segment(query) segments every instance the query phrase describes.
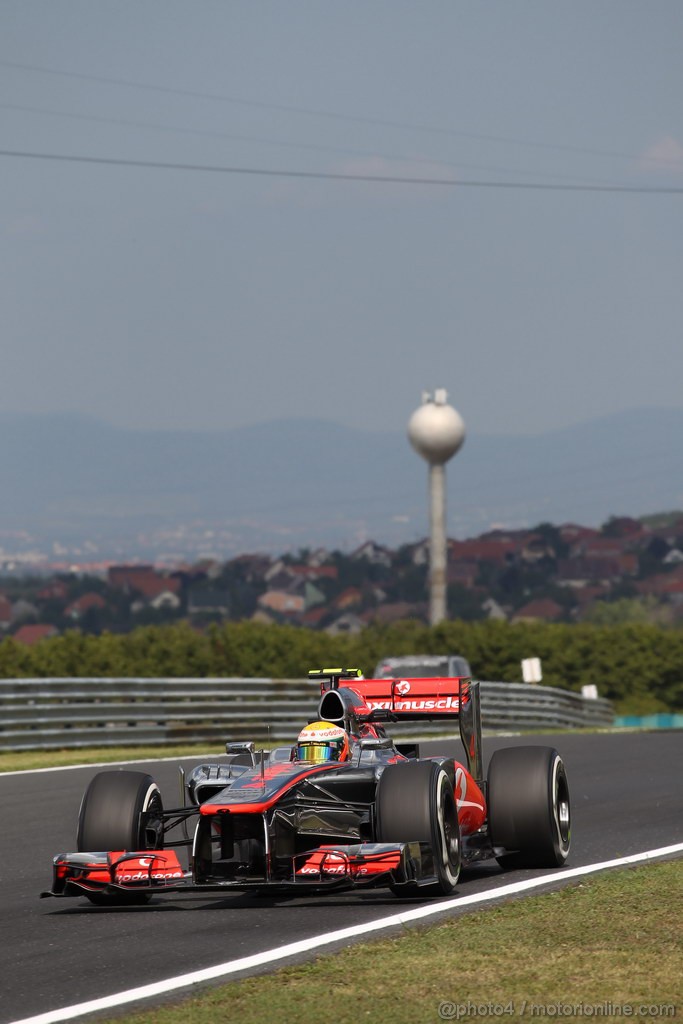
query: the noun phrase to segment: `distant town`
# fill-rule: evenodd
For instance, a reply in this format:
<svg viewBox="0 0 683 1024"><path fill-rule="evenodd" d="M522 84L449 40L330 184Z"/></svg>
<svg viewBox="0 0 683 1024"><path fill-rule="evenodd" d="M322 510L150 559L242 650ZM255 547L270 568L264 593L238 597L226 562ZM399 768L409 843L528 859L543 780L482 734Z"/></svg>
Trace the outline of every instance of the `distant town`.
<svg viewBox="0 0 683 1024"><path fill-rule="evenodd" d="M427 621L428 542L423 540L392 549L369 540L347 553L319 548L280 555L243 554L225 561L209 558L178 565L33 562L4 557L0 565L0 633L28 646L67 631L125 633L138 626L186 621L201 631L214 622L245 620L290 624L335 634L354 634L372 623L388 624L405 619ZM472 539L448 541L448 617L466 620L498 619L510 622L590 622L605 624L633 621L670 625L683 624L683 511L641 518L611 517L599 530L571 522L557 526L547 523L525 530L494 529Z"/></svg>

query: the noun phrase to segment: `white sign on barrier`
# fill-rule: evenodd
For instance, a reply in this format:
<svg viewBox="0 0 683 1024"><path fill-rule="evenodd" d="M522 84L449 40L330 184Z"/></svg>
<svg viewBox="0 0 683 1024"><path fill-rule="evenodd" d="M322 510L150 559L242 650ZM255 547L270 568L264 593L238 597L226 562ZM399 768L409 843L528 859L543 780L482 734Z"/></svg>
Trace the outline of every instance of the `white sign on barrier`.
<svg viewBox="0 0 683 1024"><path fill-rule="evenodd" d="M537 657L531 658L523 659L521 663L523 681L527 684L539 684L542 680L541 660Z"/></svg>

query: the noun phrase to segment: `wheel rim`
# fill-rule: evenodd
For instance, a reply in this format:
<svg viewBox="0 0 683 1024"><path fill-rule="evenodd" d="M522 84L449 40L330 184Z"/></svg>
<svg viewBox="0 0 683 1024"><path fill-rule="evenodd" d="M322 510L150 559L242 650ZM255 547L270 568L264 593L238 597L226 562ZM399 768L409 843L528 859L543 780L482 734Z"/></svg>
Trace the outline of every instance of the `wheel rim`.
<svg viewBox="0 0 683 1024"><path fill-rule="evenodd" d="M561 760L557 758L554 768L553 807L553 814L560 852L566 854L569 848L571 832L571 821L569 792L567 780Z"/></svg>
<svg viewBox="0 0 683 1024"><path fill-rule="evenodd" d="M144 849L161 849L163 845L163 811L161 798L157 789L147 801L143 811L141 835Z"/></svg>
<svg viewBox="0 0 683 1024"><path fill-rule="evenodd" d="M447 857L447 861L452 864L457 863L457 859L459 850L459 841L451 822L446 822L444 830L445 832L445 846Z"/></svg>
<svg viewBox="0 0 683 1024"><path fill-rule="evenodd" d="M447 790L450 784L447 776L444 772L440 779L439 790L439 801L437 818L439 835L439 851L442 867L452 884L456 883L459 872L459 830L457 824L457 813L454 798Z"/></svg>

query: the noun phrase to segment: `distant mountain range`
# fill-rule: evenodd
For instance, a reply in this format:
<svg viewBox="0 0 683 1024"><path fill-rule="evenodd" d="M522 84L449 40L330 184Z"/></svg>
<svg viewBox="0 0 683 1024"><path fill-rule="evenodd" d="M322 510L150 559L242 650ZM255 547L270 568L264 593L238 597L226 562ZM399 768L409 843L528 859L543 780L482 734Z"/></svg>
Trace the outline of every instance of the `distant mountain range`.
<svg viewBox="0 0 683 1024"><path fill-rule="evenodd" d="M7 548L7 531L23 529L42 541L73 545L90 538L104 554L108 547L163 534L167 544L181 544L185 533L204 533L208 549L219 534L224 551L273 550L321 544L347 548L369 537L392 546L424 536L427 531L427 468L409 446L404 434L368 432L321 420L289 419L219 432L127 430L75 415L21 415L0 413L0 544ZM642 409L536 435L471 435L448 467L448 533L454 537L475 536L494 525L531 526L543 521L600 524L612 514L635 516L683 506L683 410Z"/></svg>

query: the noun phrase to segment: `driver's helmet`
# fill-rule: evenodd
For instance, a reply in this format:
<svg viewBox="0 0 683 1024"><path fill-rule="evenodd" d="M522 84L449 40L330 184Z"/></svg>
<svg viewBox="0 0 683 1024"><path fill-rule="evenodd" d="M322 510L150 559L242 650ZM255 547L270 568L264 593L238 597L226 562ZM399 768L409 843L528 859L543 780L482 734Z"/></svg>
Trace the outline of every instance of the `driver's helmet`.
<svg viewBox="0 0 683 1024"><path fill-rule="evenodd" d="M314 762L328 762L332 761L341 762L348 760L350 751L348 736L344 729L330 722L318 721L305 727L299 735L296 748L296 760Z"/></svg>

